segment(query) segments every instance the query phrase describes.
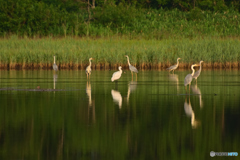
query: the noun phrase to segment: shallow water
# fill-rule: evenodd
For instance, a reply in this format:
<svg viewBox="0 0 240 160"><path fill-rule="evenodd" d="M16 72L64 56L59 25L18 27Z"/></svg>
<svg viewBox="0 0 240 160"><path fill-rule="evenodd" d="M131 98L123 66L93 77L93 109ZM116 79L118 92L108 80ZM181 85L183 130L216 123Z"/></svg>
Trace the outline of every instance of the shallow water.
<svg viewBox="0 0 240 160"><path fill-rule="evenodd" d="M164 71L139 71L137 82L134 75L133 82L130 71L125 70L117 84L110 82L113 71L93 71L89 83L86 79L85 71L75 71L61 70L55 74L51 71L37 70L12 71L0 70L0 159L122 159L210 159L210 151L221 152L240 152L240 98L240 75L238 70L226 70L202 71L197 83L193 81L190 94L186 94L183 84L185 76L191 72L190 70L182 71L176 71L174 75ZM217 157L224 159L225 157ZM233 159L238 157L230 157Z"/></svg>

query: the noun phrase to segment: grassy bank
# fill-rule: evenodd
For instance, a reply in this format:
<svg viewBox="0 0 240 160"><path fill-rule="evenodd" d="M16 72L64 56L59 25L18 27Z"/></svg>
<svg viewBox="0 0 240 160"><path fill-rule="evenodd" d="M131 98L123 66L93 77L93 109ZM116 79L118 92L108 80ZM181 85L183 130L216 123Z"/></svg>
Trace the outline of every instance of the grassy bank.
<svg viewBox="0 0 240 160"><path fill-rule="evenodd" d="M115 69L120 65L127 68L127 62L124 55L129 55L131 64L136 66L140 69L148 69L152 68L157 69L165 68L175 63L177 58L182 57L179 68L187 68L193 63L197 63L201 60L204 60L203 67L208 68L240 68L240 42L239 38L227 38L221 39L217 38L193 39L179 39L157 40L130 40L116 37L104 39L80 39L70 38L70 37L59 39L50 38L38 39L32 39L26 38L22 39L18 39L17 36L13 36L8 39L0 39L0 68L5 69L51 69L53 62L53 55L56 55L56 62L60 69L84 69L88 64L88 58L94 57L93 66L94 69Z"/></svg>

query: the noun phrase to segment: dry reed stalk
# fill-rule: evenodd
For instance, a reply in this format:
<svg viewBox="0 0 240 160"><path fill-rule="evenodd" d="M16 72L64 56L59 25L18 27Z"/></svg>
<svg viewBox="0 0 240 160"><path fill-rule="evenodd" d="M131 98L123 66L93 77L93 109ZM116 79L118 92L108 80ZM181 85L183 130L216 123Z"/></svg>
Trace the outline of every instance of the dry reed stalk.
<svg viewBox="0 0 240 160"><path fill-rule="evenodd" d="M41 63L43 62L37 63L24 63L26 62L20 63L15 63L11 62L9 63L0 63L0 68L3 69L52 69L52 63ZM202 65L203 68L214 68L218 69L227 68L238 68L240 67L240 63L236 61L237 62L227 62L223 63L217 62L211 63L213 62L204 62ZM158 63L154 64L150 63L144 63L146 62L139 64L133 63L135 64L132 65L141 70L148 69L165 69L172 65L174 65L168 62L164 63ZM121 63L111 64L107 62L106 63L102 63L92 64L92 69L99 69L97 70L105 69L105 70L109 69L113 69L118 70L118 66L122 66L123 70L128 68L128 64L123 64ZM83 70L89 65L88 63L84 64L83 63L79 64L75 64L71 62L69 63L59 63L58 65L59 69L83 69ZM183 69L190 68L193 63L180 63L178 68Z"/></svg>
<svg viewBox="0 0 240 160"><path fill-rule="evenodd" d="M10 61L9 68L11 69L15 69L15 63L11 62Z"/></svg>
<svg viewBox="0 0 240 160"><path fill-rule="evenodd" d="M34 69L38 69L39 68L39 64L37 63L33 63L33 67Z"/></svg>
<svg viewBox="0 0 240 160"><path fill-rule="evenodd" d="M161 62L156 65L158 65L158 69L162 68L162 63Z"/></svg>
<svg viewBox="0 0 240 160"><path fill-rule="evenodd" d="M238 62L233 62L232 65L233 68L238 68Z"/></svg>
<svg viewBox="0 0 240 160"><path fill-rule="evenodd" d="M206 67L208 68L212 68L212 63L210 62L208 63L206 63Z"/></svg>
<svg viewBox="0 0 240 160"><path fill-rule="evenodd" d="M104 65L105 70L106 69L109 69L110 67L110 65L107 61Z"/></svg>

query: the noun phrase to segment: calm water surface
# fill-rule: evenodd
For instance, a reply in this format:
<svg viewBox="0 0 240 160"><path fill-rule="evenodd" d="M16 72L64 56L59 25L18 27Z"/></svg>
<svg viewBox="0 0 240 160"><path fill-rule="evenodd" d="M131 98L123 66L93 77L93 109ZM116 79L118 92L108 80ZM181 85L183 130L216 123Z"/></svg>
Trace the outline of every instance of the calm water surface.
<svg viewBox="0 0 240 160"><path fill-rule="evenodd" d="M24 160L29 159L113 159L210 159L210 151L221 152L240 152L240 71L232 70L202 71L197 83L193 82L191 88L191 94L186 94L183 84L185 76L191 72L190 70L182 71L176 71L174 75L164 71L139 71L137 82L133 79L127 69L117 84L110 82L113 71L93 71L90 82L86 80L85 71L74 71L62 70L58 72L38 70L34 71L12 71L0 70L0 159ZM238 159L239 157L228 157L228 159ZM226 159L226 157L217 157L217 159Z"/></svg>

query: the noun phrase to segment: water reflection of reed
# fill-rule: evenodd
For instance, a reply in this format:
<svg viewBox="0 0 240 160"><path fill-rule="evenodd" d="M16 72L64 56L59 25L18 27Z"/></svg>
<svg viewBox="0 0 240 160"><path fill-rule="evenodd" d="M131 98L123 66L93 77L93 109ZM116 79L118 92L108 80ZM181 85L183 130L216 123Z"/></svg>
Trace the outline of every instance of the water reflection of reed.
<svg viewBox="0 0 240 160"><path fill-rule="evenodd" d="M200 108L204 107L203 106L203 103L202 98L201 91L197 85L196 83L195 85L191 85L192 92L195 94L198 94L199 98Z"/></svg>
<svg viewBox="0 0 240 160"><path fill-rule="evenodd" d="M185 96L185 98L184 109L187 116L191 117L191 124L193 129L198 128L196 127L200 125L200 122L195 119L195 114L192 108L190 100L190 95L189 98L189 103L187 100L187 96Z"/></svg>
<svg viewBox="0 0 240 160"><path fill-rule="evenodd" d="M137 87L137 81L132 81L128 84L128 88L127 99L127 105L129 102L129 100L131 92L135 91Z"/></svg>
<svg viewBox="0 0 240 160"><path fill-rule="evenodd" d="M112 97L115 103L118 104L119 108L120 110L122 106L122 97L119 91L113 90L111 90Z"/></svg>

